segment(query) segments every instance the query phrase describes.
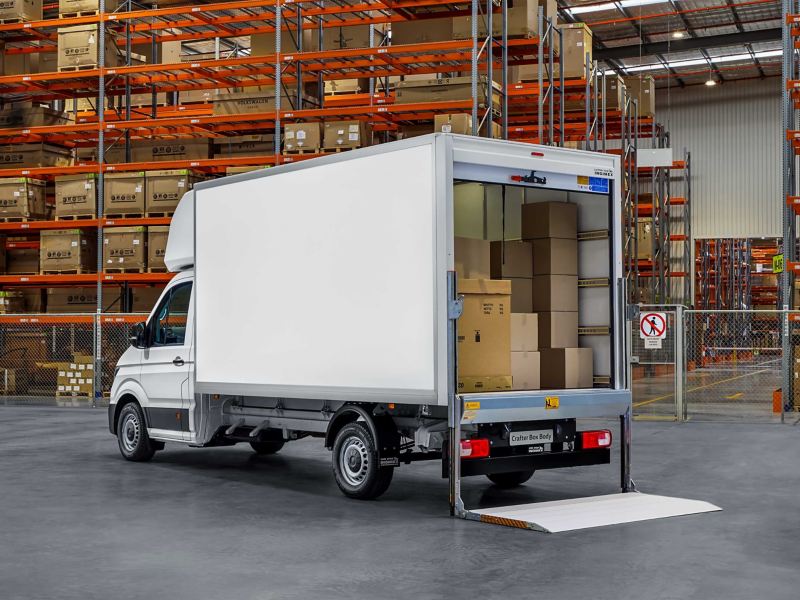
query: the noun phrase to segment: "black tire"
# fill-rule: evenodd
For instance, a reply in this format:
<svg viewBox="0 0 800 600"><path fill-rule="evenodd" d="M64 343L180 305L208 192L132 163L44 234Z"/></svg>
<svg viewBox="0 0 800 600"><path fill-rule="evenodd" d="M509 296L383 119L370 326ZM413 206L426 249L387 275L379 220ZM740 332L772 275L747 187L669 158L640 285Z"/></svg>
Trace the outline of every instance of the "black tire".
<svg viewBox="0 0 800 600"><path fill-rule="evenodd" d="M137 402L130 402L121 408L117 422L117 438L120 451L124 458L130 461L139 462L150 461L156 452L156 444L148 437L143 411Z"/></svg>
<svg viewBox="0 0 800 600"><path fill-rule="evenodd" d="M354 422L346 425L337 433L334 443L332 455L334 477L338 486L342 493L351 498L365 500L375 499L384 493L390 485L394 471L394 467L379 467L375 441L367 427L360 423Z"/></svg>
<svg viewBox="0 0 800 600"><path fill-rule="evenodd" d="M496 486L504 489L508 489L520 486L529 480L533 476L535 471L533 468L529 470L503 473L489 474L486 476Z"/></svg>
<svg viewBox="0 0 800 600"><path fill-rule="evenodd" d="M253 450L259 455L271 455L280 451L284 445L285 441L255 441L253 442L249 442Z"/></svg>

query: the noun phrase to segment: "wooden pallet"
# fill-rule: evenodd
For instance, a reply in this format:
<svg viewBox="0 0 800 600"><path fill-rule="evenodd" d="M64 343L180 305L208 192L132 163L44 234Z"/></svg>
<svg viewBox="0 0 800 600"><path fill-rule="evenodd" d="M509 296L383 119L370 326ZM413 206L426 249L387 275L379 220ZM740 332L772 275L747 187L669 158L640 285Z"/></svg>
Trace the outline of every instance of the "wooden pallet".
<svg viewBox="0 0 800 600"><path fill-rule="evenodd" d="M165 267L149 267L147 270L148 273L167 273L169 272L167 268Z"/></svg>
<svg viewBox="0 0 800 600"><path fill-rule="evenodd" d="M17 272L11 273L7 272L5 273L6 275L15 276L17 276L40 275L39 271L35 271L31 272L27 272Z"/></svg>
<svg viewBox="0 0 800 600"><path fill-rule="evenodd" d="M174 216L174 211L169 211L167 212L145 212L145 216L149 218L170 218Z"/></svg>
<svg viewBox="0 0 800 600"><path fill-rule="evenodd" d="M55 221L65 221L88 220L92 220L97 218L97 216L93 214L87 214L83 215L59 215L55 217Z"/></svg>
<svg viewBox="0 0 800 600"><path fill-rule="evenodd" d="M88 274L95 274L95 271L84 269L58 270L60 269L42 269L41 272L42 275L65 275Z"/></svg>
<svg viewBox="0 0 800 600"><path fill-rule="evenodd" d="M117 219L138 218L142 218L144 214L140 212L136 213L110 213L106 212L104 215L104 218L111 219Z"/></svg>
<svg viewBox="0 0 800 600"><path fill-rule="evenodd" d="M58 66L58 72L74 72L81 71L98 69L100 65L93 65L68 66Z"/></svg>
<svg viewBox="0 0 800 600"><path fill-rule="evenodd" d="M125 267L119 268L111 267L111 268L107 267L103 269L105 273L143 273L147 270L143 267Z"/></svg>
<svg viewBox="0 0 800 600"><path fill-rule="evenodd" d="M319 148L315 148L313 149L300 149L288 150L284 149L283 152L284 155L292 155L296 156L301 155L312 155L319 154L322 150Z"/></svg>
<svg viewBox="0 0 800 600"><path fill-rule="evenodd" d="M63 19L65 18L86 17L99 15L99 10L94 10L92 11L83 11L71 12L59 13L59 18Z"/></svg>
<svg viewBox="0 0 800 600"><path fill-rule="evenodd" d="M15 18L0 19L0 24L15 24L27 22L25 18L19 17L13 17Z"/></svg>
<svg viewBox="0 0 800 600"><path fill-rule="evenodd" d="M29 222L34 221L43 220L46 218L43 216L33 216L25 217L19 216L15 217L11 216L7 216L3 217L0 217L0 222L9 223Z"/></svg>
<svg viewBox="0 0 800 600"><path fill-rule="evenodd" d="M333 147L327 148L329 147L322 148L322 151L328 153L338 153L360 148L360 146L355 148L353 147L346 147L336 146L338 147Z"/></svg>

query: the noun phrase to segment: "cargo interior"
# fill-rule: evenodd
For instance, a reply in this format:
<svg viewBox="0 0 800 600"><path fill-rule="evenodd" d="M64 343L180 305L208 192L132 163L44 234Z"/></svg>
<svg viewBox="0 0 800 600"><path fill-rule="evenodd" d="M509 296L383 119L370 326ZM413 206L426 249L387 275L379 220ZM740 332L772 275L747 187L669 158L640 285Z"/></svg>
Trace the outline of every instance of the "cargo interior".
<svg viewBox="0 0 800 600"><path fill-rule="evenodd" d="M454 255L459 294L464 296L464 310L458 322L458 391L462 393L517 390L570 389L613 386L612 299L611 286L612 253L609 237L611 203L608 190L594 193L459 181L454 184Z"/></svg>

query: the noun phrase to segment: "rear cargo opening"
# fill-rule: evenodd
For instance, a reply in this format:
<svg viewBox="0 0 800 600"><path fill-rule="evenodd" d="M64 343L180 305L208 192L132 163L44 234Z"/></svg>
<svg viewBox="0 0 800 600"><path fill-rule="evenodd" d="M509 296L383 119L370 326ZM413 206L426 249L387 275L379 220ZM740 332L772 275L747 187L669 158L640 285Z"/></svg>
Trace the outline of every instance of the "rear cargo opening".
<svg viewBox="0 0 800 600"><path fill-rule="evenodd" d="M612 284L613 263L611 186L608 179L578 178L578 184L587 191L571 191L463 181L454 183L454 254L459 294L464 296L464 310L458 322L458 392L463 393L521 390L559 390L614 386L614 324Z"/></svg>

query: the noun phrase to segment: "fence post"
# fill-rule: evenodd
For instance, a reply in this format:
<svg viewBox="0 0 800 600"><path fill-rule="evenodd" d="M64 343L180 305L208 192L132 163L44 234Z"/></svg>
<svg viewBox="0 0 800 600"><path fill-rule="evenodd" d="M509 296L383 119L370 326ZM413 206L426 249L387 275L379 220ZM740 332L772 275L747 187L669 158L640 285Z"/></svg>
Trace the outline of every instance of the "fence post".
<svg viewBox="0 0 800 600"><path fill-rule="evenodd" d="M686 372L685 345L684 334L684 306L676 306L675 341L675 383L676 413L677 421L681 422L685 420L685 408L684 387Z"/></svg>
<svg viewBox="0 0 800 600"><path fill-rule="evenodd" d="M782 317L782 353L783 351L782 361L783 373L781 391L781 407L780 420L781 424L785 424L785 411L788 400L793 399L792 386L794 384L792 375L794 366L792 352L791 338L789 328L789 315L788 306L785 302L781 313Z"/></svg>

